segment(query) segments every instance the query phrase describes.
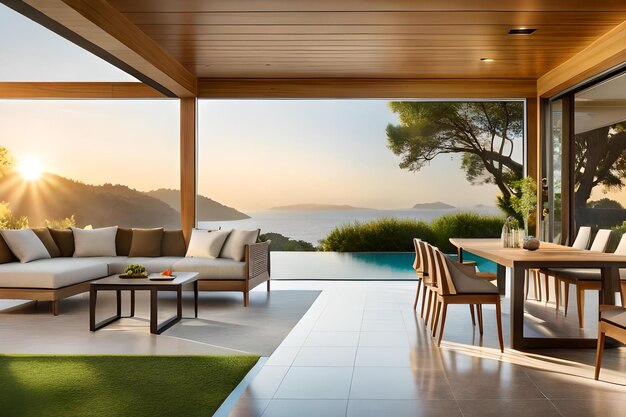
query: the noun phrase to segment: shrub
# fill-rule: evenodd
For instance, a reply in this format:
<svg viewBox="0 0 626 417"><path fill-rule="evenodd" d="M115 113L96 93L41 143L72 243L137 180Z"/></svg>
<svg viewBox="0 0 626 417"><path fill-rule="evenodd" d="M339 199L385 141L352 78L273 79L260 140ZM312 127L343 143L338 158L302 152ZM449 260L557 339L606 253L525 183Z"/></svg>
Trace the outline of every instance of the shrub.
<svg viewBox="0 0 626 417"><path fill-rule="evenodd" d="M445 252L455 252L455 248L449 243L449 237L470 238L475 237L487 238L500 236L504 219L498 216L486 216L469 213L460 213L444 216L434 219L431 224L412 219L385 218L365 223L355 223L338 227L332 230L326 238L320 241L322 251L350 252L414 252L413 238L419 238L435 245Z"/></svg>
<svg viewBox="0 0 626 417"><path fill-rule="evenodd" d="M500 237L504 220L503 217L479 215L472 213L458 213L440 217L432 220L431 227L436 238L434 244L442 251L448 253L456 251L455 247L449 242L449 238L453 237L462 238L491 238Z"/></svg>
<svg viewBox="0 0 626 417"><path fill-rule="evenodd" d="M320 241L321 249L325 251L350 252L410 252L414 250L412 239L416 237L428 241L433 241L435 237L428 223L411 219L383 218L366 223L356 222L333 229L326 238Z"/></svg>
<svg viewBox="0 0 626 417"><path fill-rule="evenodd" d="M316 248L310 243L305 241L299 240L295 240L280 234L276 233L267 233L259 235L259 239L262 243L268 240L271 240L269 251L316 251Z"/></svg>

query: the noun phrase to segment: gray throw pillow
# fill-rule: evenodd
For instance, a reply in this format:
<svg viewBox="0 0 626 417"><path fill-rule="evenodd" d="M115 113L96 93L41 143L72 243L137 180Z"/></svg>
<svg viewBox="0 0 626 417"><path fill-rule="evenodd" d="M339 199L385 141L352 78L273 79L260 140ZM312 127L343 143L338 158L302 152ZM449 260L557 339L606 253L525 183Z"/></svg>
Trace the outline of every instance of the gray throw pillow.
<svg viewBox="0 0 626 417"><path fill-rule="evenodd" d="M248 231L233 229L226 240L220 254L220 258L226 258L235 260L240 262L244 260L244 248L246 244L250 245L256 243L260 232L260 229Z"/></svg>
<svg viewBox="0 0 626 417"><path fill-rule="evenodd" d="M33 230L29 229L23 229L21 230L0 230L2 236L14 255L18 258L21 263L25 263L40 259L47 259L51 258L50 254L42 242L37 236Z"/></svg>

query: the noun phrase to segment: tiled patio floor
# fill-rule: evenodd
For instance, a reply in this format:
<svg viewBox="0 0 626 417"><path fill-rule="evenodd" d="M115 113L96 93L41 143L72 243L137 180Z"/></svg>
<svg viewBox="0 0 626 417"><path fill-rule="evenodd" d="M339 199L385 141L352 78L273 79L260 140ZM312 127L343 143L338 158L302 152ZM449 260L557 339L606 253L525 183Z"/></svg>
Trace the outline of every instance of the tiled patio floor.
<svg viewBox="0 0 626 417"><path fill-rule="evenodd" d="M467 306L452 306L449 311L444 341L440 349L435 347L419 316L415 316L412 307L415 284L409 283L277 282L273 288L323 289L321 296L256 375L230 413L230 417L385 416L508 416L622 416L626 399L626 349L607 349L600 383L593 380L594 350L559 350L524 353L506 349L504 355L498 350L493 306L484 308L485 325L484 338L472 327ZM503 322L507 341L508 315L505 299Z"/></svg>

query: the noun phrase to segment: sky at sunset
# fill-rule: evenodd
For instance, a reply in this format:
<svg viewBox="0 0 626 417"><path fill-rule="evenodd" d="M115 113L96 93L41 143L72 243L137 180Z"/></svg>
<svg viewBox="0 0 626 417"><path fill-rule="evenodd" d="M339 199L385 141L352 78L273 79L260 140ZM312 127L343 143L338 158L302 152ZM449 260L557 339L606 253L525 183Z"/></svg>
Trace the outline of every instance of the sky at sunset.
<svg viewBox="0 0 626 417"><path fill-rule="evenodd" d="M399 158L386 148L385 125L398 121L385 100L234 101L204 100L199 103L199 156L198 187L201 194L242 210L254 211L280 205L303 203L347 204L362 207L394 209L410 207L417 202L441 201L458 206L493 205L498 190L493 186L471 186L466 182L458 157L442 156L418 173L399 170ZM179 184L178 100L155 100L0 100L0 145L8 147L18 160L38 159L46 171L93 184L120 183L141 190L160 188L177 188ZM134 81L132 77L23 17L0 5L0 81Z"/></svg>

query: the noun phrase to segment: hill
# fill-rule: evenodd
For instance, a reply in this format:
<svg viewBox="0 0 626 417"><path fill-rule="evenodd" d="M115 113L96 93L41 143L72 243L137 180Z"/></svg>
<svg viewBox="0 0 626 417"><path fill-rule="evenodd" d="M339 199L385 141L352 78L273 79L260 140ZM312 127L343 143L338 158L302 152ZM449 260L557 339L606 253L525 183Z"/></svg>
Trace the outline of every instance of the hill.
<svg viewBox="0 0 626 417"><path fill-rule="evenodd" d="M451 205L445 203L439 202L434 202L430 203L419 203L414 205L412 209L420 209L437 210L450 209L454 209L455 207Z"/></svg>
<svg viewBox="0 0 626 417"><path fill-rule="evenodd" d="M197 213L198 221L238 220L247 219L249 216L233 208L221 204L205 196L198 195L197 200ZM180 191L172 189L163 189L163 188L143 193L146 195L156 198L164 202L177 211L180 211Z"/></svg>
<svg viewBox="0 0 626 417"><path fill-rule="evenodd" d="M8 202L13 214L17 216L27 216L31 227L45 226L45 220L60 219L74 214L77 226L82 227L88 224L98 227L117 225L124 227L153 227L180 228L180 214L176 209L160 199L122 185L105 184L101 185L89 185L46 172L38 181L24 182L19 174L7 171L0 181L0 201Z"/></svg>
<svg viewBox="0 0 626 417"><path fill-rule="evenodd" d="M311 211L350 210L368 210L364 208L355 207L347 205L318 204L310 203L312 204L299 204L280 206L270 208L270 210L291 211Z"/></svg>

